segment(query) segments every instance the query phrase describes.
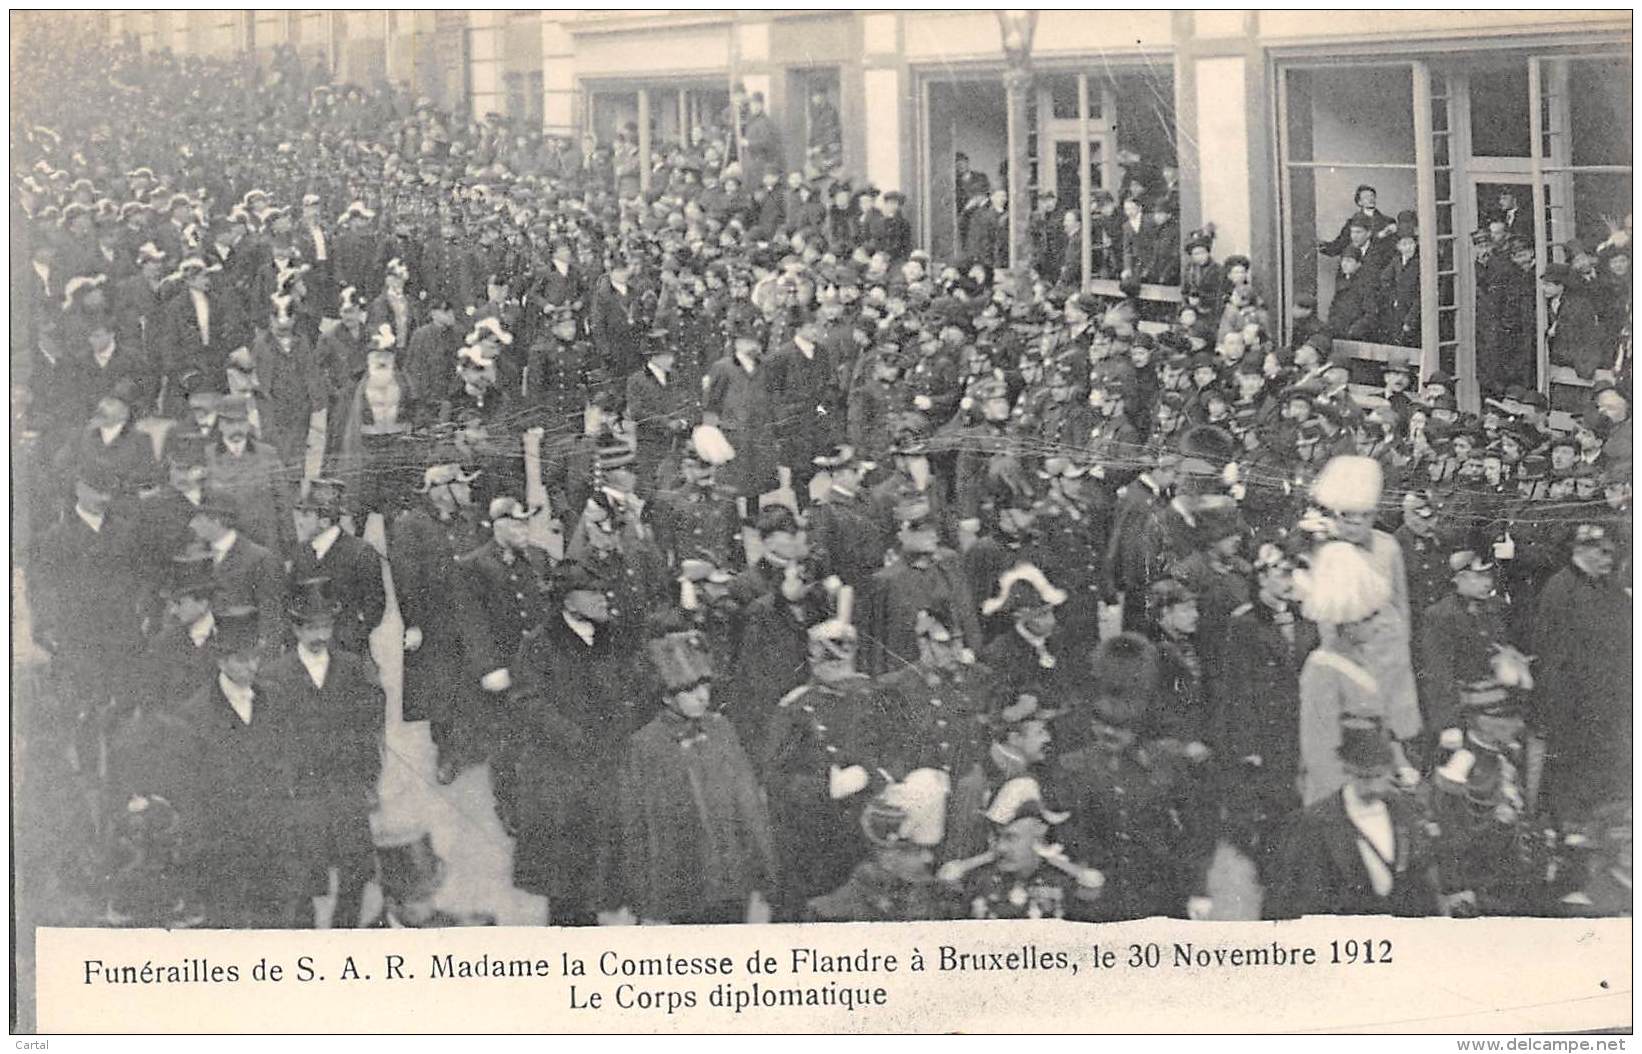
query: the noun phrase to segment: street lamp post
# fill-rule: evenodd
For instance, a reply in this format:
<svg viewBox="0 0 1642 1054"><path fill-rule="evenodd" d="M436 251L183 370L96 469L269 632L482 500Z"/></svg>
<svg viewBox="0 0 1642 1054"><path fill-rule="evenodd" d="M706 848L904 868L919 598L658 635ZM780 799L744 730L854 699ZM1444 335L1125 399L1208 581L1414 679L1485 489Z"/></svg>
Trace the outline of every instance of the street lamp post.
<svg viewBox="0 0 1642 1054"><path fill-rule="evenodd" d="M1027 202L1029 166L1027 153L1028 115L1027 104L1033 81L1030 65L1032 42L1038 15L1036 10L1001 10L996 13L999 23L1002 46L1007 62L1005 75L1008 170L1009 262L1011 270L1018 273L1029 258L1028 241L1030 210Z"/></svg>

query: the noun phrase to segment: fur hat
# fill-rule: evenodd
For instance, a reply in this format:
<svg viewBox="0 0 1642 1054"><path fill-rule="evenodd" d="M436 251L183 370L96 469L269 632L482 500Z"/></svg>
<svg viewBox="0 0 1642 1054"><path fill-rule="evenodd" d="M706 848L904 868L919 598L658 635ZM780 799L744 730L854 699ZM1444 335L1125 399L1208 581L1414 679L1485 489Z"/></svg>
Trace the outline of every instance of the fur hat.
<svg viewBox="0 0 1642 1054"><path fill-rule="evenodd" d="M1211 462L1217 472L1221 464L1236 459L1239 453L1239 446L1234 438L1225 430L1213 425L1199 425L1186 431L1181 438L1179 452L1182 458Z"/></svg>
<svg viewBox="0 0 1642 1054"><path fill-rule="evenodd" d="M1374 614L1391 601L1391 583L1371 563L1361 548L1349 542L1333 541L1325 543L1316 550L1309 568L1297 573L1296 577L1302 598L1302 610L1306 618L1318 623L1343 624L1358 622Z"/></svg>
<svg viewBox="0 0 1642 1054"><path fill-rule="evenodd" d="M1154 644L1138 633L1125 632L1101 641L1093 654L1089 696L1093 708L1104 719L1116 725L1131 725L1139 721L1150 708L1160 683L1160 668L1157 650Z"/></svg>
<svg viewBox="0 0 1642 1054"><path fill-rule="evenodd" d="M1312 498L1324 508L1337 512L1372 512L1377 508L1383 484L1383 475L1380 463L1372 458L1355 455L1340 455L1329 459L1312 484Z"/></svg>

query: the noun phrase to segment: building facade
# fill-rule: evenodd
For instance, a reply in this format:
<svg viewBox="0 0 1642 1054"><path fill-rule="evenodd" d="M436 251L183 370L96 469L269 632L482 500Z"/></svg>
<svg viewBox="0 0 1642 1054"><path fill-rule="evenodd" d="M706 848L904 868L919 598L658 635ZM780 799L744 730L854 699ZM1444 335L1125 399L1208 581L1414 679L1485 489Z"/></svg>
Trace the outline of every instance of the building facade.
<svg viewBox="0 0 1642 1054"><path fill-rule="evenodd" d="M953 251L957 238L956 153L1000 187L1011 140L1023 144L1028 186L1086 214L1103 193L1117 195L1124 162L1177 169L1180 229L1216 226L1215 255L1250 255L1258 284L1277 313L1308 292L1327 306L1335 279L1332 260L1317 251L1351 213L1355 186L1374 185L1383 212L1417 214L1422 282L1419 351L1427 371L1441 367L1459 376L1462 401L1475 406L1480 309L1471 240L1508 189L1526 211L1539 265L1567 259L1573 239L1593 247L1632 211L1631 17L1629 11L1382 11L1332 15L1302 11L1042 11L1035 19L1024 130L1007 104L1001 20L991 11L798 11L392 11L118 12L109 27L148 46L223 55L292 45L328 65L339 82L398 84L449 108L503 113L547 133L607 141L619 128L636 127L643 150L688 137L691 128L729 116L735 87L763 94L781 133L788 168L799 167L831 107L845 170L882 188L903 190L919 241L938 254ZM1552 374L1540 340L1538 373L1542 390L1579 380ZM1362 359L1384 358L1389 348L1347 344ZM1178 289L1149 285L1146 299L1178 300Z"/></svg>

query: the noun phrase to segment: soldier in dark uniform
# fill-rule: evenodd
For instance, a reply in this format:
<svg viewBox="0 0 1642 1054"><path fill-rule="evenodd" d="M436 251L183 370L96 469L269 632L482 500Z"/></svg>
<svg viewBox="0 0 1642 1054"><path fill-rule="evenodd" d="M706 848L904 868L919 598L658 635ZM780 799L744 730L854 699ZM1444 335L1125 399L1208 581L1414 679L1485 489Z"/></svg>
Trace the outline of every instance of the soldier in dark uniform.
<svg viewBox="0 0 1642 1054"><path fill-rule="evenodd" d="M877 765L870 744L862 740L859 729L870 715L873 695L870 679L855 670L856 632L850 621L849 593L842 593L836 615L809 628L809 680L783 696L763 737L762 782L769 789L772 825L781 862L782 892L775 905L779 917L796 917L805 900L838 888L865 852L859 825L860 794L871 786Z"/></svg>
<svg viewBox="0 0 1642 1054"><path fill-rule="evenodd" d="M665 330L650 331L646 338L647 365L627 376L625 416L634 423L637 441L634 471L637 477L640 495L647 496L672 484L678 451L692 424L688 393L672 374L676 356Z"/></svg>
<svg viewBox="0 0 1642 1054"><path fill-rule="evenodd" d="M515 682L512 665L527 631L544 619L549 591L546 554L528 545L528 512L516 498L493 498L487 512L493 538L456 559L452 598L466 666L467 682L484 692L475 712L489 715L501 708ZM504 826L516 824L517 772L500 757L493 768L492 781ZM497 750L501 730L488 721L471 731L483 756ZM499 746L511 747L511 737Z"/></svg>
<svg viewBox="0 0 1642 1054"><path fill-rule="evenodd" d="M458 589L456 560L480 545L479 526L472 510L473 473L465 472L457 461L439 461L425 468L419 492L425 499L400 513L388 535L388 558L404 629L404 665L402 715L405 721L429 721L431 737L439 753L437 777L441 784L449 784L464 765L476 760L480 746L470 740L483 719L476 711L481 699L479 688L467 674L458 612L451 602Z"/></svg>
<svg viewBox="0 0 1642 1054"><path fill-rule="evenodd" d="M961 625L950 605L931 601L932 607L918 610L913 619L916 661L877 678L878 708L864 726L864 737L878 753L878 766L898 779L917 769L932 768L954 778L976 760L986 741L986 723L1007 704L1002 683L992 670L972 657L966 646Z"/></svg>
<svg viewBox="0 0 1642 1054"><path fill-rule="evenodd" d="M1254 597L1231 613L1221 654L1223 663L1211 701L1212 716L1209 744L1215 753L1226 818L1226 836L1255 862L1263 878L1270 881L1287 819L1300 805L1296 792L1298 752L1299 674L1307 656L1318 645L1318 626L1301 616L1294 596L1294 557L1281 545L1267 541L1258 548L1254 562Z"/></svg>
<svg viewBox="0 0 1642 1054"><path fill-rule="evenodd" d="M1113 887L1102 909L1108 919L1206 914L1206 868L1214 848L1213 816L1203 774L1178 741L1149 738L1143 732L1161 684L1156 646L1135 634L1125 633L1099 643L1091 666L1088 690L1075 709L1055 723L1057 756L1048 781L1049 794L1072 814L1060 833L1073 859L1091 861L1113 878Z"/></svg>
<svg viewBox="0 0 1642 1054"><path fill-rule="evenodd" d="M384 617L385 597L381 555L373 547L343 529L344 485L338 480L323 478L311 480L307 495L296 502L294 513L299 544L291 556L291 576L296 579L327 577L329 596L340 605L334 624L336 646L371 663L370 634Z"/></svg>
<svg viewBox="0 0 1642 1054"><path fill-rule="evenodd" d="M684 448L680 463L681 479L676 487L659 492L651 509L651 518L656 527L656 542L674 564L686 553L708 551L718 567L734 567L741 548L739 539L741 520L734 489L717 481L717 470L733 461L737 454L718 428L708 425L697 425Z"/></svg>
<svg viewBox="0 0 1642 1054"><path fill-rule="evenodd" d="M981 633L976 604L959 556L940 544L929 501L916 497L898 503L895 515L900 525L893 561L872 576L867 593L868 671L884 673L918 661L921 642L915 627L918 611L947 610L948 627L968 641L981 642Z"/></svg>
<svg viewBox="0 0 1642 1054"><path fill-rule="evenodd" d="M1442 913L1459 916L1522 916L1548 913L1550 896L1546 880L1549 861L1539 824L1532 821L1522 695L1491 675L1486 681L1472 684L1460 697L1457 719L1465 729L1453 751L1431 774L1427 801L1436 830L1435 847Z"/></svg>
<svg viewBox="0 0 1642 1054"><path fill-rule="evenodd" d="M1448 590L1449 569L1447 563L1448 548L1445 542L1434 495L1429 490L1411 490L1403 496L1403 522L1392 535L1402 552L1408 591L1412 639L1420 640L1421 626L1425 611L1444 597Z"/></svg>
<svg viewBox="0 0 1642 1054"><path fill-rule="evenodd" d="M861 489L862 479L876 467L871 461L864 460L854 446L841 444L828 453L817 457L814 464L827 483L820 500L807 511L807 534L816 558L824 573L838 576L845 584L858 588L865 587L874 573L883 568L889 541L873 514Z"/></svg>
<svg viewBox="0 0 1642 1054"><path fill-rule="evenodd" d="M592 345L581 338L575 303L549 304L549 323L533 340L528 351L522 398L526 406L542 409L556 428L581 428L581 416L587 405L593 385L592 373L596 366Z"/></svg>
<svg viewBox="0 0 1642 1054"><path fill-rule="evenodd" d="M1419 659L1415 664L1424 726L1448 739L1457 738L1460 729L1461 700L1471 684L1490 679L1494 655L1508 645L1506 604L1497 594L1494 562L1485 555L1466 548L1452 553L1448 559L1453 592L1426 609L1420 621Z"/></svg>

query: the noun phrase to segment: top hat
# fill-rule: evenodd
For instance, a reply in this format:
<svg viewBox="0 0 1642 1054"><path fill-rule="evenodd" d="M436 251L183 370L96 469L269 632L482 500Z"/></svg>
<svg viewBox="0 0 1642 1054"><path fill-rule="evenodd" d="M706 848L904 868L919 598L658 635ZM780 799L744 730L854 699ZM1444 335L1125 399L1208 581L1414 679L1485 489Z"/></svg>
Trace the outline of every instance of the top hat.
<svg viewBox="0 0 1642 1054"><path fill-rule="evenodd" d="M1389 736L1378 720L1372 718L1347 716L1340 720L1340 742L1337 753L1343 765L1350 769L1369 771L1387 771L1395 765L1395 758Z"/></svg>
<svg viewBox="0 0 1642 1054"><path fill-rule="evenodd" d="M257 649L259 645L259 610L251 605L236 605L213 611L214 630L211 643L214 651L223 655L234 655Z"/></svg>
<svg viewBox="0 0 1642 1054"><path fill-rule="evenodd" d="M294 591L287 608L287 613L292 620L298 623L334 619L342 607L341 602L330 597L328 591L331 579L327 576L313 576L294 582Z"/></svg>
<svg viewBox="0 0 1642 1054"><path fill-rule="evenodd" d="M346 490L346 483L335 478L319 477L310 481L306 494L298 498L294 508L335 514L341 510Z"/></svg>

